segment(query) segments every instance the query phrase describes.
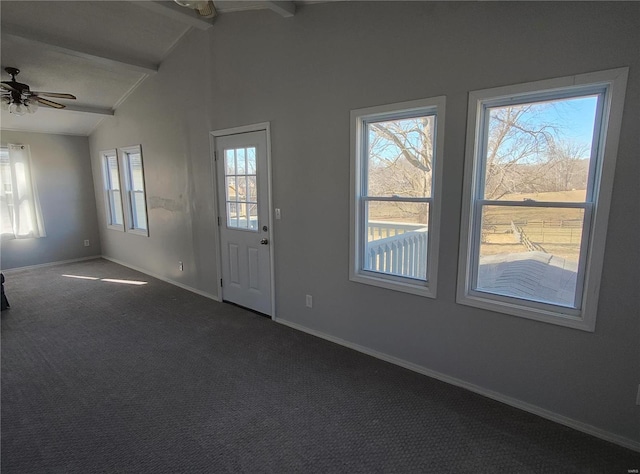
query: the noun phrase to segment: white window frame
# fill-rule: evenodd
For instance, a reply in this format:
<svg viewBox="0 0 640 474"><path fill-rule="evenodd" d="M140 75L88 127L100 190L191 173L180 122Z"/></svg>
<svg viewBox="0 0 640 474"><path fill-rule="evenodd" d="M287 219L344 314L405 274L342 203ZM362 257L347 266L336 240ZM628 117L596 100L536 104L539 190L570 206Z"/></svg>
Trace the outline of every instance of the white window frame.
<svg viewBox="0 0 640 474"><path fill-rule="evenodd" d="M118 154L124 173L120 173L120 178L123 184L122 188L125 192L125 198L123 205L125 209L124 215L127 232L134 234L145 236L149 236L148 225L148 213L146 191L146 186L144 168L144 162L141 145L135 145L118 148ZM133 189L131 167L129 156L131 154L140 154L143 185L142 194L144 200L145 214L145 228L139 228L133 207L134 199L132 199L132 194L141 191Z"/></svg>
<svg viewBox="0 0 640 474"><path fill-rule="evenodd" d="M441 96L432 98L411 101L359 109L351 111L351 155L350 164L351 186L350 207L351 211L350 228L350 260L349 277L352 281L430 298L436 298L440 220L442 169L444 139L445 107L446 97ZM363 187L366 182L366 167L368 150L366 148L366 123L371 121L390 120L414 117L422 115L434 115L436 120L434 136L435 143L432 167L432 193L430 198L424 200L429 202L429 210L427 254L427 270L426 281L369 271L365 270L363 265L367 234L365 220Z"/></svg>
<svg viewBox="0 0 640 474"><path fill-rule="evenodd" d="M470 92L468 112L463 203L458 276L457 303L521 317L592 332L595 328L597 308L614 174L625 96L628 68L620 68L610 70ZM474 251L478 246L477 239L481 216L477 215L479 209L482 178L479 173L484 168L480 162L483 151L484 131L484 111L486 107L535 100L563 98L582 93L586 95L598 91L603 91L603 102L600 110L601 116L596 118L602 125L594 134L594 150L589 178L589 186L586 202L577 206L585 209L585 214L576 292L578 301L575 308L503 296L487 292L472 289L478 258Z"/></svg>
<svg viewBox="0 0 640 474"><path fill-rule="evenodd" d="M122 205L124 203L122 193L122 176L120 162L116 148L109 150L101 151L101 155L103 174L103 181L106 216L107 224L107 228L120 231L125 231L125 222L124 209L121 208L123 223L119 224L113 222L113 212L111 195L116 192L113 188L108 167L108 158L115 156L118 170L119 187L117 191L120 195L120 201Z"/></svg>

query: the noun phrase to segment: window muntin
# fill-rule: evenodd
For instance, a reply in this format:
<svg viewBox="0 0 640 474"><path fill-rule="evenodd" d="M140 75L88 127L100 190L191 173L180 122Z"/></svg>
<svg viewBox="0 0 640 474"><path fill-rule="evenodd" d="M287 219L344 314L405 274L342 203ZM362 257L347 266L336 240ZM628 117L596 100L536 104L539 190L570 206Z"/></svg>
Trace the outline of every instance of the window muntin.
<svg viewBox="0 0 640 474"><path fill-rule="evenodd" d="M108 225L121 228L124 226L124 220L122 202L122 196L120 186L120 176L117 153L114 149L113 151L103 152L104 177L105 185L107 214L107 219Z"/></svg>
<svg viewBox="0 0 640 474"><path fill-rule="evenodd" d="M440 115L444 113L444 98L432 99L352 111L352 173L353 207L351 280L427 296L435 296L435 272L437 261L437 232L429 230L436 229L439 216L435 194L442 144L443 123Z"/></svg>
<svg viewBox="0 0 640 474"><path fill-rule="evenodd" d="M259 225L258 220L258 207L256 169L256 147L247 147L245 148L233 148L224 150L225 168L225 195L227 220L226 224L228 228L238 229L258 232Z"/></svg>
<svg viewBox="0 0 640 474"><path fill-rule="evenodd" d="M470 93L467 157L468 174L465 189L469 205L467 222L462 225L458 302L515 315L593 331L609 204L627 72L621 69Z"/></svg>

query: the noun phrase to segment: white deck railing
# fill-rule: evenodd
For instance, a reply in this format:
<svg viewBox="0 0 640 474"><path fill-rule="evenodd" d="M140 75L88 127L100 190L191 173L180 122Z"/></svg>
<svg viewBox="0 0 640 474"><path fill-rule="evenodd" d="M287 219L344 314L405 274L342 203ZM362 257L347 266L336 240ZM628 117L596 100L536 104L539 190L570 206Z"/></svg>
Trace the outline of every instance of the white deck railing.
<svg viewBox="0 0 640 474"><path fill-rule="evenodd" d="M386 222L369 221L368 234L370 240L367 244L365 251L365 269L372 271L414 278L426 279L428 231L426 227L422 225Z"/></svg>

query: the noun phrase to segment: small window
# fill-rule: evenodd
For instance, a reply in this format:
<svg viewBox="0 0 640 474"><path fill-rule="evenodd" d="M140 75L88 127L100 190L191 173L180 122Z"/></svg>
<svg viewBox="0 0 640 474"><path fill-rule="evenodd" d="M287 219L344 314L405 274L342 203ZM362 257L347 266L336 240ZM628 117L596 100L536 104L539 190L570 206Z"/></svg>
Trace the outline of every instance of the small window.
<svg viewBox="0 0 640 474"><path fill-rule="evenodd" d="M613 174L626 80L626 69L604 72L470 93L466 193L467 217L463 224L458 302L469 305L593 331Z"/></svg>
<svg viewBox="0 0 640 474"><path fill-rule="evenodd" d="M124 230L124 222L122 200L122 196L120 186L120 174L117 154L115 150L102 152L104 171L105 200L107 216L107 223L109 227L119 230Z"/></svg>
<svg viewBox="0 0 640 474"><path fill-rule="evenodd" d="M142 153L140 146L132 146L134 147L121 148L120 151L125 172L124 178L127 200L127 215L128 219L127 230L148 236L147 214Z"/></svg>
<svg viewBox="0 0 640 474"><path fill-rule="evenodd" d="M444 127L444 97L352 111L352 198L351 261L350 278L354 281L431 297L435 297L439 218L439 187Z"/></svg>

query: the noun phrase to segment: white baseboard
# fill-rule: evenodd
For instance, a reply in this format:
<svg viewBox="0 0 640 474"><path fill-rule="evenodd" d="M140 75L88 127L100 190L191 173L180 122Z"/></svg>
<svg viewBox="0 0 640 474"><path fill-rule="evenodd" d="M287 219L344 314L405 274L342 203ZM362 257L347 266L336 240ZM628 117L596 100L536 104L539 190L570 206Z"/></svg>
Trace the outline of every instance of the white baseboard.
<svg viewBox="0 0 640 474"><path fill-rule="evenodd" d="M103 254L102 258L137 271L155 278L166 282L179 287L186 290L213 300L219 302L221 301L217 296L170 279L160 275L154 273L147 270L124 262L104 255Z"/></svg>
<svg viewBox="0 0 640 474"><path fill-rule="evenodd" d="M63 264L78 262L96 259L102 258L102 255L95 255L91 256L73 259L51 262L46 263L27 266L20 267L16 267L2 270L3 273L10 274L18 271L35 269Z"/></svg>
<svg viewBox="0 0 640 474"><path fill-rule="evenodd" d="M462 380L441 373L413 363L336 337L298 324L278 318L276 322L343 346L430 377L474 392L486 397L525 411L607 441L635 451L640 452L640 442L635 441L609 432L596 427L564 416L528 403Z"/></svg>

